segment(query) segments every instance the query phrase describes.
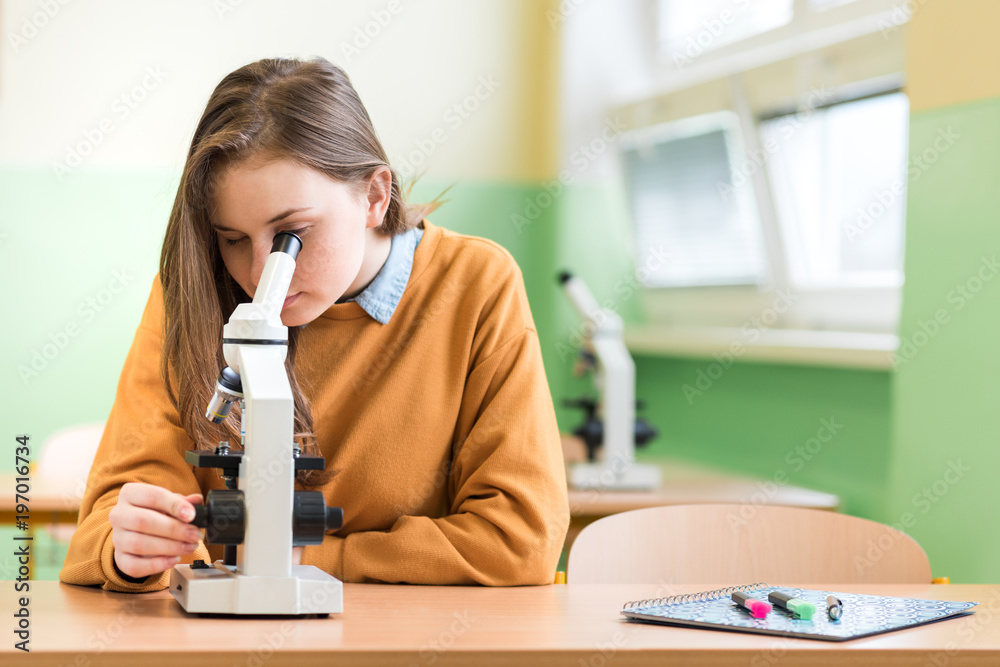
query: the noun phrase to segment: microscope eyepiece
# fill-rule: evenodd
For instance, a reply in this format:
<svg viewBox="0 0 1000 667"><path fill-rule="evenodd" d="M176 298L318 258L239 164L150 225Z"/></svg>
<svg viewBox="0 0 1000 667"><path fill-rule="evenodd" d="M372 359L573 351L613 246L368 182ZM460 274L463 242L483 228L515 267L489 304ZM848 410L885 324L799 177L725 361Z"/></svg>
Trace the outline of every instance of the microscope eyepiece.
<svg viewBox="0 0 1000 667"><path fill-rule="evenodd" d="M289 255L295 260L302 247L302 241L297 235L291 232L281 232L275 236L273 243L271 252L283 252Z"/></svg>

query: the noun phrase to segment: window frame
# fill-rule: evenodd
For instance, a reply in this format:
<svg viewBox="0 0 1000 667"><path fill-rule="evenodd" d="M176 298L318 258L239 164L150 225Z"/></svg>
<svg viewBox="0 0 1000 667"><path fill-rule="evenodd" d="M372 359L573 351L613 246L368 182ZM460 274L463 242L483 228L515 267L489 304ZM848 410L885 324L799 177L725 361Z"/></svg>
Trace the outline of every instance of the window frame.
<svg viewBox="0 0 1000 667"><path fill-rule="evenodd" d="M899 0L856 0L824 9L814 8L810 0L793 0L792 19L786 24L743 39L705 50L698 54L693 64L704 66L714 62L725 61L774 48L775 44L794 44L807 35L818 45L842 41L860 30L870 30L869 24L874 20L876 29L892 30L904 24L910 18L905 9L901 9ZM649 0L648 12L653 19L650 23L654 34L648 41L651 49L649 61L662 70L678 70L678 61L674 57L676 51L671 51L660 41L658 32L660 6L665 0ZM739 2L748 2L752 0L734 0L734 6Z"/></svg>
<svg viewBox="0 0 1000 667"><path fill-rule="evenodd" d="M765 286L691 287L646 288L640 291L647 323L630 327L635 333L633 339L651 340L650 331L703 327L730 331L734 339L761 320L761 313L773 314L783 295L795 301L795 308L784 312L762 329L791 329L808 331L882 334L878 344L879 367L887 365L891 356L885 351L894 344L901 303L901 286L827 287L796 288L789 279L787 262L767 168L758 169L751 177L759 213L771 279ZM741 134L747 153L760 146L759 119L789 108L778 99L768 106L755 105L759 111L754 113L743 82L746 72L789 58L808 57L856 38L903 27L908 16L899 14L899 6L885 0L859 0L821 10L813 9L808 0L795 0L792 21L783 26L706 52L694 67L680 73L658 48L657 38L646 40L653 49L651 56L662 74L646 99L658 94L683 95L703 83L723 79L727 81L733 110L740 119ZM616 157L620 182L625 184L625 170L620 152ZM857 89L872 84L871 78L849 84ZM654 35L658 28L656 20L648 22ZM849 85L836 93L844 96ZM650 0L651 9L658 0Z"/></svg>

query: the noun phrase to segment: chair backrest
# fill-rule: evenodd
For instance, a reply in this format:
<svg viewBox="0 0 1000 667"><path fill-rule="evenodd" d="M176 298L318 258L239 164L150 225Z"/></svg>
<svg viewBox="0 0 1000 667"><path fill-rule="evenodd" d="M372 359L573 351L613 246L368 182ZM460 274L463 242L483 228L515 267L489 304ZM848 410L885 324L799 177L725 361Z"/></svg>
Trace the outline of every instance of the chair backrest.
<svg viewBox="0 0 1000 667"><path fill-rule="evenodd" d="M733 585L760 582L786 584L931 583L931 568L926 554L915 540L890 526L860 518L826 511L788 507L733 504L663 506L630 511L605 517L585 527L572 545L568 560L567 575L568 583L617 584L635 583L702 584Z"/></svg>
<svg viewBox="0 0 1000 667"><path fill-rule="evenodd" d="M69 498L82 499L88 475L97 451L105 426L104 422L77 425L60 430L52 434L43 442L35 471L36 479L50 488L62 488Z"/></svg>

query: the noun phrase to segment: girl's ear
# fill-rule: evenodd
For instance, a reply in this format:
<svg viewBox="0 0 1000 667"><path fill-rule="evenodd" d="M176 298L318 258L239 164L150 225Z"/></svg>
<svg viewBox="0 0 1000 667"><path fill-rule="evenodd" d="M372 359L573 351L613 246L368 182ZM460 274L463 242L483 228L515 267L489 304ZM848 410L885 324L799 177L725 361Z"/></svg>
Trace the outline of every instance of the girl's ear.
<svg viewBox="0 0 1000 667"><path fill-rule="evenodd" d="M383 221L391 200L391 193L392 175L389 167L383 166L377 169L369 180L367 194L368 206L366 224L366 228L375 228L380 226Z"/></svg>

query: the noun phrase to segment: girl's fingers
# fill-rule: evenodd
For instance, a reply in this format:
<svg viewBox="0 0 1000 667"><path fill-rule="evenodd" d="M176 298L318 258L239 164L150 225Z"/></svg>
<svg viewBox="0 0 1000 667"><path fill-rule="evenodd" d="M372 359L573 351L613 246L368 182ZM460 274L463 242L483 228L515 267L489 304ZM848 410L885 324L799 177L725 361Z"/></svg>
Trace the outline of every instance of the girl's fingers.
<svg viewBox="0 0 1000 667"><path fill-rule="evenodd" d="M192 502L200 502L202 497L200 493L183 496L154 485L142 483L130 483L124 485L120 493L117 506L113 510L112 522L113 526L151 535L166 537L184 542L197 541L200 537L200 531L188 523L194 516Z"/></svg>
<svg viewBox="0 0 1000 667"><path fill-rule="evenodd" d="M132 505L152 509L171 516L183 522L189 522L194 516L194 510L191 503L185 496L154 485L142 483L128 483L123 486L119 496L120 503L123 499Z"/></svg>
<svg viewBox="0 0 1000 667"><path fill-rule="evenodd" d="M165 538L180 542L197 542L201 536L200 530L196 527L154 510L133 506L129 507L116 508L115 516L111 521L114 529L144 534L149 536Z"/></svg>
<svg viewBox="0 0 1000 667"><path fill-rule="evenodd" d="M161 573L180 562L182 557L194 552L201 537L200 529L188 523L195 516L192 505L202 503L202 495L198 493L185 496L154 485L142 483L128 483L123 486L119 494L118 501L108 517L112 527L112 541L115 548L115 563L119 570L130 577L142 577Z"/></svg>
<svg viewBox="0 0 1000 667"><path fill-rule="evenodd" d="M172 556L141 557L126 553L116 551L115 560L119 570L129 576L138 578L161 573L174 566L180 561L180 557Z"/></svg>
<svg viewBox="0 0 1000 667"><path fill-rule="evenodd" d="M178 541L125 530L121 531L113 531L112 538L116 553L122 553L130 555L144 557L167 556L183 556L194 552L197 547L197 539L190 542Z"/></svg>

